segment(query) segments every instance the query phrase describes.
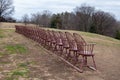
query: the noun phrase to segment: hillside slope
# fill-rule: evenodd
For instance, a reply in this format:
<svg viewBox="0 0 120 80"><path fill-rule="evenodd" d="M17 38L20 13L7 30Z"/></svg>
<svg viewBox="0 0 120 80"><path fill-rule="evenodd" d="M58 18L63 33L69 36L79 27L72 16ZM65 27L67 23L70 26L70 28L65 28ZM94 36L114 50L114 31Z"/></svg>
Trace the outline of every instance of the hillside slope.
<svg viewBox="0 0 120 80"><path fill-rule="evenodd" d="M75 32L83 36L85 40L89 43L89 42L93 42L97 44L96 45L94 49L96 63L97 65L97 71L94 71L87 69L86 68L84 73L79 73L68 65L66 64L57 57L53 55L50 55L53 53L45 49L37 43L21 35L14 32L15 31L13 27L13 29L0 29L0 52L0 69L1 71L0 76L0 80L6 80L6 78L16 78L15 76L16 73L19 80L23 79L30 80L38 79L39 80L119 80L120 78L120 57L119 59L120 53L120 41L112 38L96 34L82 32L69 30L61 30L64 31L68 31L72 33ZM7 51L6 49L6 45L8 49L9 48L8 45L17 45L15 44L19 44L23 46L27 49L26 53L21 54L18 52L13 53L15 54L10 54L9 49ZM20 71L18 70L24 69L23 67L25 67L25 71L27 72L20 73ZM13 73L16 69L18 72ZM14 77L10 75L14 73ZM21 66L18 65L22 64L22 69ZM53 29L51 30L55 30L57 29ZM10 48L11 51L11 46ZM28 69L28 73L27 71Z"/></svg>
<svg viewBox="0 0 120 80"><path fill-rule="evenodd" d="M120 72L120 64L119 66L120 62L120 57L119 59L120 53L120 40L119 40L109 37L97 34L83 32L70 30L61 30L63 31L67 31L73 33L77 33L81 35L88 43L96 43L96 45L94 49L95 57L97 65L98 71L100 71L100 73L104 75L104 79L107 80L118 80L120 77L119 78ZM53 29L51 30L55 30L57 29ZM58 28L57 30L59 31Z"/></svg>
<svg viewBox="0 0 120 80"><path fill-rule="evenodd" d="M96 43L96 45L94 51L97 64L98 71L102 72L100 73L104 75L105 79L106 80L118 80L120 77L119 78L120 72L120 64L119 66L120 62L120 57L119 59L120 53L119 55L120 51L120 40L117 40L109 37L96 34L87 33L83 32L76 32L82 35L85 39L87 42L92 42Z"/></svg>
<svg viewBox="0 0 120 80"><path fill-rule="evenodd" d="M0 22L0 28L14 28L16 24L17 25L23 25L24 26L26 24L22 23L12 23ZM36 25L30 24L27 25L30 26L34 26Z"/></svg>

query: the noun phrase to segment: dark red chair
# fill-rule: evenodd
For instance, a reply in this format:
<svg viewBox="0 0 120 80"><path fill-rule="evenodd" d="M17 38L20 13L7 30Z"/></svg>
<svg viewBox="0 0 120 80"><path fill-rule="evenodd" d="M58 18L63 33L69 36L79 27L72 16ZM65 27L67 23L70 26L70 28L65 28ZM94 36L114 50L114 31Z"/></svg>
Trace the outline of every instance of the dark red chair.
<svg viewBox="0 0 120 80"><path fill-rule="evenodd" d="M56 42L53 32L50 30L48 30L49 37L48 38L50 42L49 45L49 49L53 51L54 53L56 50Z"/></svg>
<svg viewBox="0 0 120 80"><path fill-rule="evenodd" d="M73 33L75 40L77 44L77 46L78 52L77 50L78 55L77 58L80 54L82 57L82 62L80 67L82 70L84 66L88 67L92 69L96 70L96 66L94 58L93 49L95 44L87 44L83 38L78 34L77 33ZM92 57L93 65L93 67L92 67L87 64L88 62L88 58L87 60L88 57Z"/></svg>
<svg viewBox="0 0 120 80"><path fill-rule="evenodd" d="M61 39L60 36L59 32L57 31L52 31L54 36L53 36L55 40L56 44L55 43L55 48L59 55L62 55L63 48L63 44Z"/></svg>
<svg viewBox="0 0 120 80"><path fill-rule="evenodd" d="M67 54L69 53L69 44L65 33L60 31L59 30L60 37L63 45L61 46L63 46L63 50L62 54L64 58L67 58ZM64 51L65 49L65 53Z"/></svg>
<svg viewBox="0 0 120 80"><path fill-rule="evenodd" d="M68 32L65 32L69 45L69 52L67 56L68 60L70 60L68 59L72 60L72 64L74 65L78 62L76 62L77 60L76 56L77 54L78 48L77 50L77 45L72 34Z"/></svg>

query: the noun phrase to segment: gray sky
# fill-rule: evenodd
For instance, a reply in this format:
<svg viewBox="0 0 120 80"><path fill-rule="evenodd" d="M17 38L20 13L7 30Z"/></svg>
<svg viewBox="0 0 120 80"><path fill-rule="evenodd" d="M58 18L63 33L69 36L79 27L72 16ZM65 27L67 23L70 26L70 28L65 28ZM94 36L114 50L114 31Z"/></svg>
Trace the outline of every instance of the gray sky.
<svg viewBox="0 0 120 80"><path fill-rule="evenodd" d="M120 20L120 0L13 0L14 2L15 10L14 17L18 19L19 19L25 14L29 14L37 12L41 12L45 10L48 10L52 12L53 13L58 13L67 11L69 12L73 11L74 8L81 5L81 4L86 3L87 5L94 6L96 9L101 10L108 12L109 12L115 15L116 19Z"/></svg>

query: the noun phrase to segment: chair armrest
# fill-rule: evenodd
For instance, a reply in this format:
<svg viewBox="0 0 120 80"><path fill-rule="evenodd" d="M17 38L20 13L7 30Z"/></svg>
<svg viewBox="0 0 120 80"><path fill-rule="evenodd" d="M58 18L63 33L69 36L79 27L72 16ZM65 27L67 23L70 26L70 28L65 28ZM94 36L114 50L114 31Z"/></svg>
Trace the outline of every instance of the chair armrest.
<svg viewBox="0 0 120 80"><path fill-rule="evenodd" d="M88 44L83 44L79 45L79 51L81 51L87 54L88 52L92 54L93 52L93 50L95 43L86 43Z"/></svg>
<svg viewBox="0 0 120 80"><path fill-rule="evenodd" d="M91 44L92 45L96 45L96 43L90 42L91 43L86 43L90 45Z"/></svg>

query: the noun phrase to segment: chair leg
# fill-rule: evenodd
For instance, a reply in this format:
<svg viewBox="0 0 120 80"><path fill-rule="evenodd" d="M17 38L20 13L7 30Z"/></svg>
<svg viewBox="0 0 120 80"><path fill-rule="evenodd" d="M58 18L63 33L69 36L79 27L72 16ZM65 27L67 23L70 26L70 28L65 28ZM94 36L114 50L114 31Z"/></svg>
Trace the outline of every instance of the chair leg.
<svg viewBox="0 0 120 80"><path fill-rule="evenodd" d="M47 43L47 47L49 51L50 50L51 44L49 40Z"/></svg>
<svg viewBox="0 0 120 80"><path fill-rule="evenodd" d="M92 56L94 68L97 70L96 64L95 63L94 56Z"/></svg>
<svg viewBox="0 0 120 80"><path fill-rule="evenodd" d="M82 56L81 65L80 63L80 68L82 71L83 72L84 60L84 56Z"/></svg>
<svg viewBox="0 0 120 80"><path fill-rule="evenodd" d="M55 44L54 47L53 51L55 54L55 50L57 52L58 51L57 48L57 44Z"/></svg>
<svg viewBox="0 0 120 80"><path fill-rule="evenodd" d="M62 44L61 46L60 44L60 56L62 56L63 48Z"/></svg>
<svg viewBox="0 0 120 80"><path fill-rule="evenodd" d="M57 48L58 54L60 57L61 55L61 47L62 46L58 45L58 50Z"/></svg>
<svg viewBox="0 0 120 80"><path fill-rule="evenodd" d="M65 60L68 54L68 49L66 48L63 48L63 53L62 51L63 54L63 58L64 56ZM65 49L65 53L64 54L64 49Z"/></svg>
<svg viewBox="0 0 120 80"><path fill-rule="evenodd" d="M78 57L80 56L78 56L76 51L74 51L74 65L76 65L78 61Z"/></svg>
<svg viewBox="0 0 120 80"><path fill-rule="evenodd" d="M83 57L85 58L85 64L83 65L88 66L87 63L87 56Z"/></svg>
<svg viewBox="0 0 120 80"><path fill-rule="evenodd" d="M70 60L69 59L71 56L71 50L69 50L68 54L67 52L66 60Z"/></svg>

